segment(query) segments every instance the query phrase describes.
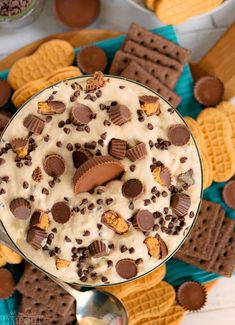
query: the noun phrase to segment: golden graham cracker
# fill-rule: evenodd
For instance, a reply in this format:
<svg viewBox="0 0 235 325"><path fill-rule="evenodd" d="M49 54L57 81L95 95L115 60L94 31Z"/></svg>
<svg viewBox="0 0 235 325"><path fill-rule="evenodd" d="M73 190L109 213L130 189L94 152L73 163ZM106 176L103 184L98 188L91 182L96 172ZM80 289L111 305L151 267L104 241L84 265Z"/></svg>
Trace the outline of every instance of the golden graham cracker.
<svg viewBox="0 0 235 325"><path fill-rule="evenodd" d="M198 148L201 156L203 172L203 189L207 188L212 184L213 180L213 169L212 164L210 160L207 155L206 150L205 142L204 140L202 131L197 121L190 117L185 117L184 119L191 131L198 145Z"/></svg>
<svg viewBox="0 0 235 325"><path fill-rule="evenodd" d="M35 81L32 81L21 87L15 91L12 97L12 102L16 108L18 108L33 96L45 88L63 80L81 75L81 71L76 67L72 66L64 68L61 68L57 70L43 78Z"/></svg>
<svg viewBox="0 0 235 325"><path fill-rule="evenodd" d="M37 80L52 72L57 69L68 66L72 64L74 60L74 51L72 46L67 42L63 40L52 40L43 44L38 48L36 52L29 56L19 59L11 68L8 76L8 80L12 88L15 90L19 88L25 84L31 81Z"/></svg>
<svg viewBox="0 0 235 325"><path fill-rule="evenodd" d="M175 25L180 24L186 21L190 18L201 14L209 12L221 4L224 0L170 0L172 1L166 0L157 0L155 6L155 12L160 21L166 24L171 24Z"/></svg>
<svg viewBox="0 0 235 325"><path fill-rule="evenodd" d="M173 287L166 282L162 281L157 285L147 290L143 290L139 292L135 292L122 299L124 304L127 309L129 317L129 324L134 325L139 323L141 319L148 318L156 317L161 315L165 313L173 304L175 300L175 291Z"/></svg>
<svg viewBox="0 0 235 325"><path fill-rule="evenodd" d="M156 270L141 278L133 281L129 283L115 286L108 287L107 285L104 289L104 290L109 292L116 296L120 299L122 299L126 297L130 294L140 292L143 290L147 290L155 286L161 282L165 276L166 272L166 267L167 266L163 265Z"/></svg>
<svg viewBox="0 0 235 325"><path fill-rule="evenodd" d="M235 155L233 144L231 139L232 135L232 129L229 120L224 113L219 110L215 108L206 108L201 112L197 118L197 121L199 124L203 133L206 147L206 152L212 164L213 168L213 177L214 181L219 182L223 182L228 180L234 175L235 165L234 155Z"/></svg>

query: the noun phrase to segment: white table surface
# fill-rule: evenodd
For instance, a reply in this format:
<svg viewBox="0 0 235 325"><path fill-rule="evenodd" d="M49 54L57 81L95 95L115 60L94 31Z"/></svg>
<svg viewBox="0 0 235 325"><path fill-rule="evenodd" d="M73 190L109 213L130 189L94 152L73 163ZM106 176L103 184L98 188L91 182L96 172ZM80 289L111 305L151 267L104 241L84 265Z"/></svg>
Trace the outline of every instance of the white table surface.
<svg viewBox="0 0 235 325"><path fill-rule="evenodd" d="M187 48L191 49L193 53L193 60L196 61L200 59L225 31L230 24L235 21L235 0L234 0L222 10L212 15L205 17L192 19L188 22L176 27L178 36L182 45ZM181 325L235 325L235 276L231 279L221 279L219 283L209 296L207 306L201 311L197 313L191 313L186 316ZM52 4L51 0L46 0L46 5L41 15L37 21L32 24L14 32L7 32L0 29L0 59L19 48L33 41L54 33L62 32L68 30L54 19L52 11ZM151 14L147 14L140 11L132 6L125 0L102 0L102 9L98 20L89 28L102 28L126 31L133 20L149 29L163 25Z"/></svg>

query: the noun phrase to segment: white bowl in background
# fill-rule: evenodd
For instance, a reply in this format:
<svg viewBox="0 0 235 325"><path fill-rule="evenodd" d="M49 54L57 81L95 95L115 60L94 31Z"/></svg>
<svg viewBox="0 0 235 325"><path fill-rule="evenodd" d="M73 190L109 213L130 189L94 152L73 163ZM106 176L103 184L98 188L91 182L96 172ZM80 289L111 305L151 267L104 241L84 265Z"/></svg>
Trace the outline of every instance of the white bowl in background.
<svg viewBox="0 0 235 325"><path fill-rule="evenodd" d="M155 13L149 9L145 6L145 1L143 0L127 0L127 1L140 10L149 14ZM232 0L223 0L225 1L218 6L209 12L205 13L195 16L194 16L190 18L198 17L202 17L209 16L211 14L216 12L220 10L229 4Z"/></svg>

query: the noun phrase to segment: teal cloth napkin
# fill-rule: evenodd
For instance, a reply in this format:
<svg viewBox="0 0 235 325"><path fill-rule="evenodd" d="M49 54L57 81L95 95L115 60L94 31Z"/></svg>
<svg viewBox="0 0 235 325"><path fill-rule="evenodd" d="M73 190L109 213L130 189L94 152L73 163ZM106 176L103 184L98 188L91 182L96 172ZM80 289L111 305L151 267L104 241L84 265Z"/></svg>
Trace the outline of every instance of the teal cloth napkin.
<svg viewBox="0 0 235 325"><path fill-rule="evenodd" d="M218 277L218 275L212 273L208 273L195 267L174 259L172 259L167 262L167 271L166 280L173 285L176 286L187 280L193 280L201 282L205 282L210 281ZM191 73L188 65L186 65L183 70L182 74L174 90L181 96L182 101L178 109L183 116L190 116L195 118L201 110L201 106L195 101L193 94L193 87L194 85ZM12 297L7 300L3 301L0 300L0 324L2 325L15 324L15 316L17 313L19 306L20 299L19 294L15 293ZM221 204L226 211L227 216L235 219L235 211L227 207L224 203L221 196L221 191L224 185L223 183L214 183L211 187L205 191L203 196L204 198ZM115 53L119 48L125 37L126 36L120 36L113 39L103 41L95 43L94 44L104 49L107 55L109 63L111 63ZM162 36L176 43L179 43L174 28L171 26L167 26L153 30L153 32ZM22 271L22 266L9 266L17 280L18 280ZM6 79L9 71L2 71L0 74L0 78ZM6 106L10 111L15 111L14 107L10 103ZM80 49L75 49L76 54Z"/></svg>

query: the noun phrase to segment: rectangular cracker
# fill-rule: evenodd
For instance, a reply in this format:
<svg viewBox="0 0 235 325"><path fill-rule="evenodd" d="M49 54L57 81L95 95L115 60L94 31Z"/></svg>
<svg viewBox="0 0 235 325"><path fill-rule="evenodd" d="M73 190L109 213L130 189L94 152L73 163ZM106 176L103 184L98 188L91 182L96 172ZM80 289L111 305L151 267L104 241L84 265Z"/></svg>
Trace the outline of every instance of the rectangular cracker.
<svg viewBox="0 0 235 325"><path fill-rule="evenodd" d="M49 306L45 306L42 304L37 302L31 298L27 296L22 296L19 312L16 322L16 325L25 324L40 324L51 325L55 324L60 325L72 325L75 320L75 304L72 305L68 313L65 317L62 317L53 310Z"/></svg>
<svg viewBox="0 0 235 325"><path fill-rule="evenodd" d="M43 273L36 268L29 264L27 264L23 275L17 285L16 288L19 292L26 296L31 298L37 302L45 306L50 306L51 310L63 317L67 316L70 309L74 302L74 298L68 294L68 293L55 283L51 280Z"/></svg>
<svg viewBox="0 0 235 325"><path fill-rule="evenodd" d="M198 258L205 260L209 260L211 258L215 244L217 238L224 214L224 213L219 204L209 201L203 200L199 214L197 220L191 233L185 242L180 249L179 252L185 255Z"/></svg>
<svg viewBox="0 0 235 325"><path fill-rule="evenodd" d="M163 85L159 80L155 78L141 67L141 66L134 62L132 62L122 71L121 76L134 80L147 86L158 92L161 95L175 107L177 107L181 100L181 98L170 89Z"/></svg>
<svg viewBox="0 0 235 325"><path fill-rule="evenodd" d="M180 76L180 72L162 65L153 63L153 62L143 59L129 53L120 50L116 52L116 53L111 66L110 69L109 73L113 75L120 75L122 71L126 68L131 61L135 62L141 66L148 72L168 87L168 88L173 89Z"/></svg>
<svg viewBox="0 0 235 325"><path fill-rule="evenodd" d="M191 55L191 51L180 46L175 43L168 40L142 27L135 23L132 23L129 29L127 36L127 38L145 46L146 47L152 50L156 50L163 54L172 58L184 64L188 62L189 62Z"/></svg>
<svg viewBox="0 0 235 325"><path fill-rule="evenodd" d="M220 231L215 246L211 260L207 261L199 258L192 257L185 255L178 251L173 257L183 261L187 263L198 267L208 272L216 273L222 276L226 276L228 277L232 276L233 271L235 267L235 229L234 231L235 224L235 220L229 219L231 218L224 217Z"/></svg>
<svg viewBox="0 0 235 325"><path fill-rule="evenodd" d="M122 49L123 51L131 54L143 59L148 60L154 62L152 63L160 64L171 69L173 69L180 72L181 73L183 68L183 64L181 63L156 51L151 50L130 40L128 40L124 42Z"/></svg>

